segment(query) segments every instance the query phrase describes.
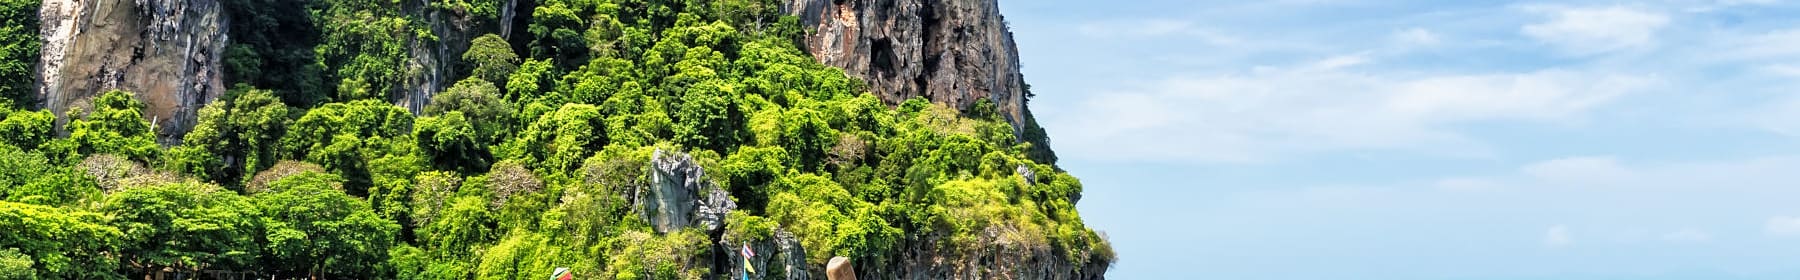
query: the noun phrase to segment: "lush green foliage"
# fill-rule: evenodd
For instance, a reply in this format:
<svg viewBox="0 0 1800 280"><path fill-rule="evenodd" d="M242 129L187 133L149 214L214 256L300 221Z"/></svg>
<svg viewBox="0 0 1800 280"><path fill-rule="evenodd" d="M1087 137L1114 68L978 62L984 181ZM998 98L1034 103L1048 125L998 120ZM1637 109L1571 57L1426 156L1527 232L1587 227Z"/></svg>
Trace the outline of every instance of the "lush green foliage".
<svg viewBox="0 0 1800 280"><path fill-rule="evenodd" d="M241 186L256 171L266 169L275 164L277 143L287 130L289 108L285 106L269 91L241 87L224 97L202 108L199 112L199 123L185 136L183 146L172 149L166 160L174 169L231 186Z"/></svg>
<svg viewBox="0 0 1800 280"><path fill-rule="evenodd" d="M91 102L92 110L84 113L79 112L81 108L71 109L67 116L83 116L79 119L70 120L66 127L69 137L47 143L45 149L55 150L61 160L73 160L76 154L84 155L93 154L117 154L141 161L147 161L158 155L162 151L155 141L155 136L149 121L143 118L145 105L131 93L117 90L112 90L95 97Z"/></svg>
<svg viewBox="0 0 1800 280"><path fill-rule="evenodd" d="M118 229L102 224L102 215L90 212L8 202L0 202L0 228L4 229L7 234L0 234L0 247L19 252L14 258L22 256L34 262L30 273L49 278L64 279L123 279L105 268L118 267L118 260L105 255L119 247L118 241L123 235Z"/></svg>
<svg viewBox="0 0 1800 280"><path fill-rule="evenodd" d="M29 104L34 100L35 66L38 60L42 41L39 37L39 23L38 10L40 0L0 0L0 103Z"/></svg>
<svg viewBox="0 0 1800 280"><path fill-rule="evenodd" d="M122 262L147 272L155 271L167 267L190 270L208 268L247 269L260 251L257 245L260 213L252 205L252 201L233 192L216 186L194 183L172 183L126 189L107 197L101 209L109 218L109 224L124 233L118 253Z"/></svg>
<svg viewBox="0 0 1800 280"><path fill-rule="evenodd" d="M433 98L418 117L391 102L418 70L410 49L439 39L417 9L444 11L484 27L498 20L502 3L486 0L435 0L427 7L391 1L314 0L310 1L231 0L235 26L264 32L299 31L293 38L251 33L233 46L228 57L230 78L244 84L200 110L199 124L175 147L156 146L139 102L128 92L109 92L93 99L91 108L72 112L65 137L57 138L51 113L0 108L0 229L0 268L30 268L4 272L52 278L133 278L160 270L240 270L285 277L447 279L513 279L538 277L558 266L604 279L705 279L717 260L715 237L738 243L768 242L780 232L792 233L805 248L805 267L818 272L831 256L847 256L861 263L892 264L911 256L900 252L926 250L952 255L988 254L985 244L1003 243L1048 248L1074 263L1111 260L1109 245L1083 224L1074 207L1082 188L1077 180L1046 162L1047 148L1017 142L1013 130L991 107L951 108L916 99L891 108L840 71L816 63L793 44L800 31L793 18L778 17L779 1L542 0L523 8L512 41L492 34L476 37L462 55L469 74ZM719 237L694 227L658 234L640 212L648 195L651 156L658 151L688 153L737 204Z"/></svg>

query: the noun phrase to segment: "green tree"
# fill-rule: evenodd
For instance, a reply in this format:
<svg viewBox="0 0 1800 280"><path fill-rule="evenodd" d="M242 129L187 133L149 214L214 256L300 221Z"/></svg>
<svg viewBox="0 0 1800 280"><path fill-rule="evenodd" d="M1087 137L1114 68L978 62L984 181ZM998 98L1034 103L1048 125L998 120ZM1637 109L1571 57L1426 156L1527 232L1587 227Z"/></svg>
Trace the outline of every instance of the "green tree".
<svg viewBox="0 0 1800 280"><path fill-rule="evenodd" d="M367 202L344 193L341 189L342 180L335 175L309 172L286 177L271 184L271 191L254 196L253 200L260 211L265 234L257 243L264 245L261 266L288 277L367 278L378 278L388 258L389 249L395 244L395 235L400 226L375 213Z"/></svg>
<svg viewBox="0 0 1800 280"><path fill-rule="evenodd" d="M112 269L118 267L118 260L108 255L118 248L118 241L123 235L119 230L102 224L102 216L96 213L63 210L58 208L9 202L0 202L0 227L5 229L5 234L0 234L0 248L17 249L19 253L35 261L32 267L38 276L53 279L125 279Z"/></svg>
<svg viewBox="0 0 1800 280"><path fill-rule="evenodd" d="M249 88L241 84L224 98L207 105L200 110L198 123L184 138L184 146L173 149L167 163L179 171L198 176L229 186L243 186L252 174L274 165L278 158L276 154L279 141L287 128L289 110L271 91Z"/></svg>
<svg viewBox="0 0 1800 280"><path fill-rule="evenodd" d="M35 263L30 257L21 253L15 248L0 250L0 279L38 279L36 271L33 267Z"/></svg>
<svg viewBox="0 0 1800 280"><path fill-rule="evenodd" d="M535 100L545 91L554 88L553 62L548 60L531 59L526 61L509 76L506 85L505 100L520 104Z"/></svg>
<svg viewBox="0 0 1800 280"><path fill-rule="evenodd" d="M502 10L510 7L503 6L508 1L500 0L437 0L432 3L434 7L450 11L466 20L483 22L484 23L498 21Z"/></svg>
<svg viewBox="0 0 1800 280"><path fill-rule="evenodd" d="M502 159L519 159L535 168L564 171L572 170L593 152L603 147L608 143L606 135L604 117L595 106L583 104L567 104L551 114L547 114L539 118L502 146Z"/></svg>
<svg viewBox="0 0 1800 280"><path fill-rule="evenodd" d="M100 191L94 179L73 168L54 165L42 154L34 152L28 152L6 145L0 145L0 200L50 206L60 206L71 205L86 199L97 197Z"/></svg>
<svg viewBox="0 0 1800 280"><path fill-rule="evenodd" d="M514 111L513 106L501 98L501 92L490 82L479 79L467 79L457 82L453 87L432 97L432 102L425 107L424 116L439 116L449 112L461 112L475 128L476 139L485 144L497 144L499 139L508 135L513 123Z"/></svg>
<svg viewBox="0 0 1800 280"><path fill-rule="evenodd" d="M889 252L898 242L902 233L900 229L889 226L885 220L875 215L873 207L870 203L852 198L847 190L825 177L812 174L804 174L777 181L773 187L768 214L799 237L807 250L808 264L823 265L827 259L835 255L863 258Z"/></svg>
<svg viewBox="0 0 1800 280"><path fill-rule="evenodd" d="M406 79L416 74L408 64L410 58L407 42L415 39L432 40L436 38L419 38L421 34L429 35L428 30L421 22L411 20L403 13L400 1L326 0L321 0L317 3L322 9L313 11L322 37L316 49L317 63L325 66L333 78L329 80L335 83L337 101L350 101L364 99L387 100L398 96Z"/></svg>
<svg viewBox="0 0 1800 280"><path fill-rule="evenodd" d="M787 176L791 159L781 147L745 147L737 150L726 158L719 173L740 207L752 214L760 215L764 213L771 192L767 190L767 186L778 178Z"/></svg>
<svg viewBox="0 0 1800 280"><path fill-rule="evenodd" d="M375 183L371 169L371 162L384 157L411 154L412 141L403 138L410 137L414 119L411 113L399 107L376 100L361 100L345 103L330 103L310 110L288 127L288 131L280 140L278 154L281 158L302 160L317 164L341 176L348 181L351 193L362 195Z"/></svg>
<svg viewBox="0 0 1800 280"><path fill-rule="evenodd" d="M79 119L70 121L67 128L76 153L86 155L101 153L123 155L140 162L150 162L160 153L160 146L155 142L151 124L143 118L145 105L137 99L133 93L117 90L112 90L95 97L92 102L92 110Z"/></svg>
<svg viewBox="0 0 1800 280"><path fill-rule="evenodd" d="M32 150L51 140L54 135L53 129L55 120L55 115L48 111L35 111L17 110L0 104L0 141L23 149Z"/></svg>
<svg viewBox="0 0 1800 280"><path fill-rule="evenodd" d="M38 60L42 41L39 37L39 19L38 14L40 0L0 0L0 103L19 105L34 104L36 71L35 66Z"/></svg>
<svg viewBox="0 0 1800 280"><path fill-rule="evenodd" d="M230 46L225 51L224 65L226 85L247 84L257 88L270 89L285 103L291 106L304 108L328 101L333 91L326 81L328 77L326 65L320 64L317 56L323 23L315 23L320 14L316 12L326 1L234 0L225 0L221 5L230 20L229 37Z"/></svg>
<svg viewBox="0 0 1800 280"><path fill-rule="evenodd" d="M563 69L569 69L587 60L588 44L583 34L586 24L585 18L591 14L584 9L589 6L581 4L585 1L565 0L546 0L536 6L531 14L531 21L526 31L531 35L530 54L534 58L560 62Z"/></svg>
<svg viewBox="0 0 1800 280"><path fill-rule="evenodd" d="M419 143L417 145L434 167L444 170L450 170L468 173L487 169L493 159L487 144L477 132L477 128L468 121L460 111L452 111L443 115L419 119L413 138Z"/></svg>
<svg viewBox="0 0 1800 280"><path fill-rule="evenodd" d="M130 270L145 273L153 273L164 268L191 271L206 269L220 269L233 270L249 268L261 248L257 245L260 217L250 200L218 186L194 183L174 183L126 189L108 197L101 209L109 216L108 223L125 233L118 255Z"/></svg>
<svg viewBox="0 0 1800 280"><path fill-rule="evenodd" d="M488 201L478 196L458 196L440 215L424 228L421 235L426 237L422 244L446 257L464 258L472 256L475 248L494 239L495 235L496 219L490 211Z"/></svg>
<svg viewBox="0 0 1800 280"><path fill-rule="evenodd" d="M675 135L678 142L688 146L716 151L724 151L737 145L739 140L738 132L743 130L744 122L744 115L734 101L738 99L733 92L732 86L722 81L712 80L690 87L682 98L682 104L675 117Z"/></svg>
<svg viewBox="0 0 1800 280"><path fill-rule="evenodd" d="M468 50L462 54L463 61L474 66L470 78L478 78L496 84L504 84L511 73L518 68L519 59L509 43L499 36L494 34L487 34L473 39Z"/></svg>

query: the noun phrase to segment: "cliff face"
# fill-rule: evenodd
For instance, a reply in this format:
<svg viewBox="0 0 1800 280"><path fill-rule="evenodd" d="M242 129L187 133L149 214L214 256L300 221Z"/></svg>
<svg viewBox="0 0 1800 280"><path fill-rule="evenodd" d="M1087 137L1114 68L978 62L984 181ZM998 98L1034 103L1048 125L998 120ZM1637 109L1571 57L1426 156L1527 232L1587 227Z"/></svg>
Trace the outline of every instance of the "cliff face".
<svg viewBox="0 0 1800 280"><path fill-rule="evenodd" d="M455 68L461 60L460 55L469 49L471 41L476 37L490 33L498 34L504 38L510 38L513 19L518 0L507 0L499 9L501 15L498 22L480 20L446 9L432 8L430 0L414 0L403 6L404 13L422 19L436 40L413 38L408 43L408 59L409 67L417 69L417 73L408 77L400 87L403 92L394 104L407 108L415 114L421 113L432 97L456 82L458 73Z"/></svg>
<svg viewBox="0 0 1800 280"><path fill-rule="evenodd" d="M844 69L848 74L866 80L871 91L891 103L922 96L939 103L967 108L983 97L992 100L1002 116L1020 130L1026 120L1026 100L1015 42L999 11L997 0L789 0L784 11L800 18L802 25L812 31L805 39L805 49L822 63Z"/></svg>
<svg viewBox="0 0 1800 280"><path fill-rule="evenodd" d="M967 109L981 98L991 99L1000 115L1013 125L1020 142L1034 142L1033 160L1054 164L1055 156L1047 147L1048 140L1030 115L1015 42L999 10L997 0L789 0L783 11L800 18L803 27L811 31L804 41L804 48L822 63L839 68L869 84L870 91L892 104L920 96L936 102ZM858 265L860 279L1102 279L1109 263L1088 258L1083 261L1071 260L1047 244L1009 239L1008 229L994 228L979 243L992 244L990 248L948 250L932 234L905 242L904 260L882 264ZM1031 173L1021 166L1021 173Z"/></svg>
<svg viewBox="0 0 1800 280"><path fill-rule="evenodd" d="M175 141L196 122L195 114L198 109L224 93L221 59L227 40L224 30L226 25L218 0L45 0L40 11L42 22L41 33L45 40L40 65L42 83L38 95L44 106L62 117L70 108L85 108L89 99L105 91L117 89L135 92L147 104L146 115L158 129L159 138L166 143Z"/></svg>

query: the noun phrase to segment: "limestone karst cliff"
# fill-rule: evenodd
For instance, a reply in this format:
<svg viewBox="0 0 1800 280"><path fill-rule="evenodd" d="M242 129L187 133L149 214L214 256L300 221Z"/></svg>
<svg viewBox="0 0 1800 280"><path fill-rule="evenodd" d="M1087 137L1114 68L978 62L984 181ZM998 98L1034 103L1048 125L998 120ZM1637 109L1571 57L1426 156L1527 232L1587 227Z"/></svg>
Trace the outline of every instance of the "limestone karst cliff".
<svg viewBox="0 0 1800 280"><path fill-rule="evenodd" d="M226 22L217 0L45 0L41 8L43 46L38 97L44 107L61 116L71 109L82 109L87 100L104 91L115 89L137 92L146 105L146 117L152 120L165 144L194 125L196 111L206 103L222 95L225 91L221 64L222 52L227 43Z"/></svg>
<svg viewBox="0 0 1800 280"><path fill-rule="evenodd" d="M1031 115L1016 48L995 0L399 0L48 0L43 5L40 106L52 111L81 113L87 99L116 88L99 101L144 101L146 119L155 122L164 145L140 144L140 164L213 184L208 190L260 199L256 180L286 160L318 165L315 189L360 204L378 233L348 235L388 243L376 250L340 250L367 265L332 271L294 264L298 255L261 256L220 266L288 277L381 278L388 273L436 272L435 279L518 278L522 265L540 270L568 265L583 273L605 272L654 279L719 279L751 272L759 279L823 279L828 258L855 259L857 279L1099 279L1114 259L1109 244L1075 213L1082 185L1058 167ZM65 147L56 158L73 160L110 152ZM153 270L147 266L123 270L128 276ZM258 210L291 217L282 207Z"/></svg>
<svg viewBox="0 0 1800 280"><path fill-rule="evenodd" d="M990 100L1004 119L1013 124L1018 140L1035 144L1034 159L1053 163L1055 156L1048 148L1048 141L1027 108L1029 92L1021 73L1017 46L996 0L788 0L784 11L799 18L803 26L811 31L804 39L804 48L822 63L843 69L849 74L867 81L870 91L892 104L914 97L921 97L967 110L982 98Z"/></svg>
<svg viewBox="0 0 1800 280"><path fill-rule="evenodd" d="M1037 144L1034 159L1054 163L1054 157L1027 106L1028 90L1020 71L1017 47L995 0L787 0L781 10L796 17L808 32L803 41L805 50L821 62L867 82L871 92L892 103L919 96L966 110L982 99L993 101L998 114L1012 124L1019 141ZM304 28L256 30L257 34L230 33L228 16L218 0L48 0L42 4L42 33L45 39L40 66L42 82L37 94L43 106L60 115L96 93L115 88L136 92L148 103L147 115L155 120L165 141L174 140L192 126L196 109L225 92L228 70L220 64L232 34L261 37L308 30ZM518 1L501 1L494 19L484 19L464 12L435 8L429 0L403 1L402 12L417 20L433 38L405 38L405 74L392 93L394 103L418 113L432 96L448 87L460 73L458 56L469 47L467 41L480 34L496 33L508 38L527 18L514 15L531 10ZM298 78L289 73L255 73L287 78ZM268 66L268 71L300 69ZM256 77L238 77L240 83Z"/></svg>

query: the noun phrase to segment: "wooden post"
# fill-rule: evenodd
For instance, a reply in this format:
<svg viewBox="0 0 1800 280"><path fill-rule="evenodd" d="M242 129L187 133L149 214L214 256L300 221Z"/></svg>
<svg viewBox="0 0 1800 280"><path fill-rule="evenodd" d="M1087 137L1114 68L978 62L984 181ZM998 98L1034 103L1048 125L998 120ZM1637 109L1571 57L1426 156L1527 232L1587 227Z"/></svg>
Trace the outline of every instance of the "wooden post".
<svg viewBox="0 0 1800 280"><path fill-rule="evenodd" d="M854 269L848 258L840 256L831 259L828 264L826 273L828 280L856 280Z"/></svg>

